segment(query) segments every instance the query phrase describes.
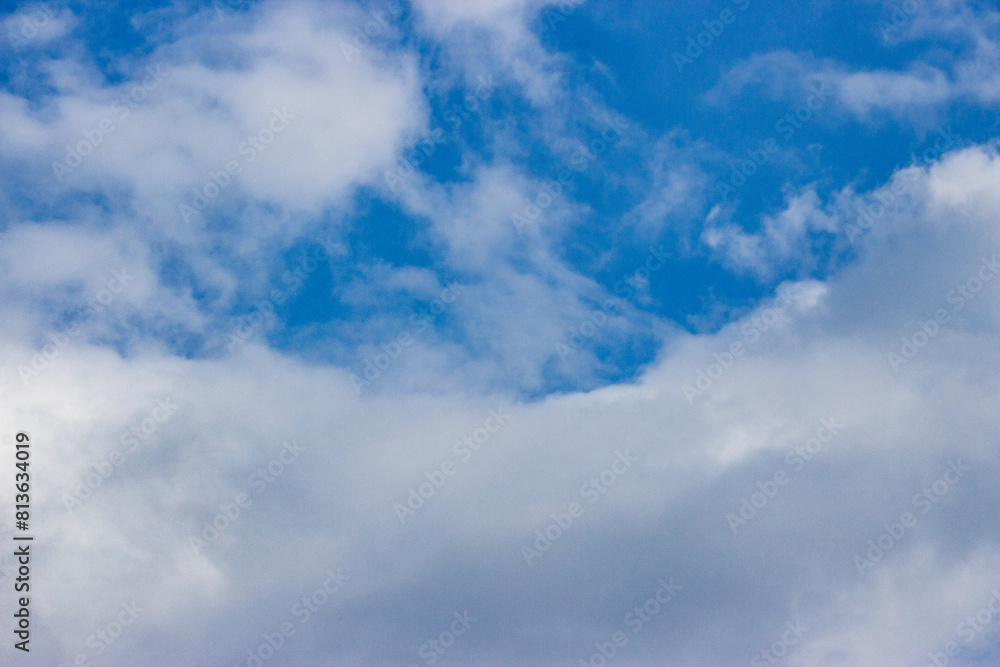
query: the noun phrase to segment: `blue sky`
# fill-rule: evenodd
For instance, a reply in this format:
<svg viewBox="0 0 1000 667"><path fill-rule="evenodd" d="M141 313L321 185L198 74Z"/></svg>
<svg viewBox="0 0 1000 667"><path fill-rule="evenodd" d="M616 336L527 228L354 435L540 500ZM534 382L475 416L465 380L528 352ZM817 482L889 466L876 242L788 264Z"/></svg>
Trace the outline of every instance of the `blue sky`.
<svg viewBox="0 0 1000 667"><path fill-rule="evenodd" d="M4 3L0 17L0 344L5 392L2 422L37 439L38 627L32 654L0 649L15 664L241 665L368 664L715 664L724 665L991 664L1000 660L990 596L1000 589L995 504L999 348L997 106L1000 101L1000 13L989 3L958 0L640 2L500 0L137 2ZM124 602L144 609L113 641L100 639Z"/></svg>

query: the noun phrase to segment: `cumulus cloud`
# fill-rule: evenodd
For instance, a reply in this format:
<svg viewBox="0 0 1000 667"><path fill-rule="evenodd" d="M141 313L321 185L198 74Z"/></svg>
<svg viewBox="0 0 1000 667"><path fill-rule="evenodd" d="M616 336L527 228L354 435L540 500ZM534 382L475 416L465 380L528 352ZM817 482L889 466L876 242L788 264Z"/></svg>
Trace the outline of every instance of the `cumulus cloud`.
<svg viewBox="0 0 1000 667"><path fill-rule="evenodd" d="M994 583L996 543L986 531L962 532L959 527L996 501L991 433L996 433L998 284L986 281L960 309L947 298L956 285L969 285L998 240L993 211L1000 160L990 151L970 150L935 165L909 205L864 236L861 261L822 284L791 286L788 308L776 298L714 335L680 337L637 382L526 403L510 396L428 395L358 398L344 370L296 362L253 344L225 361L182 360L151 349L126 360L98 346L76 345L28 386L8 375L5 419L31 432L45 477L37 486L38 543L59 546L40 551L38 613L46 632L60 638L38 660L65 660L89 651L87 637L114 619L122 601L143 607L142 618L107 654L114 660L236 661L288 618L298 629L277 660L413 661L416 647L446 629L453 612L468 609L478 620L455 654L530 660L549 655L585 657L668 577L682 588L650 630L632 638L634 658L695 660L716 635L699 618L744 619L748 604L759 611L712 650L716 660L747 660L782 637L786 621L809 627L790 658L791 664L847 664L918 655L951 640L956 614L984 604ZM306 625L291 610L298 599L321 586L327 569L340 567L347 582ZM917 521L860 574L853 557L864 553L907 510ZM950 317L899 369L888 358L942 308ZM924 514L912 498L934 484L956 460L969 469ZM575 501L584 509L529 565L524 554ZM278 456L289 439L304 449L298 457L274 468L259 494L251 476ZM65 498L83 496L117 450L125 459L70 510ZM233 508L240 492L251 502L215 533L204 528ZM766 503L740 524L741 499L760 492ZM177 407L162 423L148 417L164 399ZM9 363L29 353L23 345L7 342L3 353ZM500 627L524 637L516 648L497 638ZM949 244L926 244L947 227ZM145 438L130 452L130 427ZM636 460L627 469L613 461L624 453ZM727 358L734 342L743 343L744 354ZM74 612L101 599L86 618ZM948 610L934 606L941 594L950 600Z"/></svg>
<svg viewBox="0 0 1000 667"><path fill-rule="evenodd" d="M1000 343L1000 158L993 143L941 147L868 188L827 174L747 216L734 204L709 206L707 167L725 151L679 130L658 131L609 110L593 90L566 77L570 57L544 49L536 28L553 5L516 0L375 6L372 13L344 3L265 2L237 11L190 13L132 62L124 83L76 56L72 26L26 63L44 84L44 93L11 85L0 91L0 199L10 212L0 243L2 422L32 436L33 650L26 659L5 642L0 657L16 664L425 664L429 663L594 664L620 631L617 660L663 664L810 664L923 663L955 641L964 655L995 661L994 626L968 624L997 590L996 486ZM931 65L861 70L784 51L753 56L724 75L709 99L719 102L759 84L777 98L816 80L834 86L842 108L857 116L957 100L963 76L988 81L983 56L964 74ZM670 272L669 290L685 291L667 244L686 261L701 252L731 275L763 284L717 328L694 334L655 308L654 281ZM498 88L462 121L469 133L434 134L440 113L492 72ZM599 226L611 247L582 269L566 249ZM0 559L2 608L13 606L11 562ZM1 484L5 508L15 504L14 487ZM214 345L231 330L240 345ZM524 112L516 123L498 107ZM639 260L620 249L637 242Z"/></svg>

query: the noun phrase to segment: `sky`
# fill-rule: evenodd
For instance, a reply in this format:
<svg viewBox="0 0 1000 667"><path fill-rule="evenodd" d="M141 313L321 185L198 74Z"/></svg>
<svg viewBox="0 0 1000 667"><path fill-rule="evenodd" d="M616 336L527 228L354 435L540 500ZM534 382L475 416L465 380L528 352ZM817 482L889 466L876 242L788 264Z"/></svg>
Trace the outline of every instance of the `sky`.
<svg viewBox="0 0 1000 667"><path fill-rule="evenodd" d="M585 665L1000 665L1000 410L1000 126L1000 9L974 0L750 0L613 2L606 0L219 0L213 1L50 0L0 3L0 415L3 461L0 596L5 621L0 663L26 666ZM31 652L15 648L14 463L15 433L31 437Z"/></svg>

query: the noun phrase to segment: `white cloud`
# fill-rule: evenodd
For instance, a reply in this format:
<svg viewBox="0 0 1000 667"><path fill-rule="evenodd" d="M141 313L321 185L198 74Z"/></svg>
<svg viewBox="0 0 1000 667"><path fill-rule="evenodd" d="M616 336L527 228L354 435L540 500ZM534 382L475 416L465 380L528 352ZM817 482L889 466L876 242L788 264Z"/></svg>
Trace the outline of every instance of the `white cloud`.
<svg viewBox="0 0 1000 667"><path fill-rule="evenodd" d="M861 69L830 58L818 58L811 52L775 51L753 55L728 69L705 97L712 103L720 104L729 98L740 95L747 86L763 86L773 99L802 97L810 85L821 82L831 87L844 110L865 123L878 122L884 115L925 128L938 123L936 117L951 102L971 101L989 106L997 101L996 73L1000 49L994 29L1000 19L1000 13L961 2L940 2L909 3L917 10L896 18L898 25L887 29L888 21L883 24L883 33L895 45L902 39L916 43L930 38L955 42L963 52L946 66L928 49L907 66L894 69ZM886 12L900 12L901 3L891 3Z"/></svg>
<svg viewBox="0 0 1000 667"><path fill-rule="evenodd" d="M43 110L30 111L22 100L6 93L0 135L11 157L27 161L42 193L64 193L51 164L75 159L65 146L89 153L58 175L69 188L107 193L109 182L126 190L134 207L155 213L156 220L166 228L184 227L179 204L195 205L191 188L215 192L212 173L223 190L211 204L227 207L240 196L289 208L313 211L344 196L349 187L375 179L378 172L422 125L425 116L413 59L401 53L380 52L374 46L348 58L340 47L353 41L348 26L365 24L366 16L342 4L294 3L261 3L249 15L229 14L201 25L204 29L162 46L132 68L135 76L123 85L107 85L94 74L62 60L44 64L57 90ZM225 174L229 162L235 162L240 175Z"/></svg>
<svg viewBox="0 0 1000 667"><path fill-rule="evenodd" d="M714 658L746 661L790 619L801 618L810 628L789 663L918 659L952 634L957 612L977 608L988 595L995 546L980 509L995 505L995 450L1000 282L987 285L905 367L894 373L886 359L896 335L947 305L946 295L1000 240L987 204L994 201L1000 162L992 152L970 149L933 167L912 202L864 236L861 258L821 285L805 285L803 304L774 325L765 305L717 335L677 338L638 382L526 403L461 389L358 399L344 370L298 362L253 345L226 361L185 360L142 349L127 360L103 349L79 344L27 388L8 372L2 418L34 439L36 533L38 549L37 664L71 659L125 598L144 607L143 615L108 652L111 663L158 659L234 661L286 616L297 599L315 588L327 568L340 566L352 579L279 654L287 661L351 659L404 661L457 608L508 628L502 644L487 633L467 636L464 655L533 659L545 645L560 655L588 655L593 645L622 621L590 610L628 610L659 577L672 576L683 586L674 610L633 642L633 659L668 654L674 660L702 658L712 630L696 619L736 620L752 601L756 620L732 630ZM964 479L864 578L851 559L957 457L973 466ZM639 460L531 567L519 550L625 448ZM179 408L82 506L68 513L61 498L167 395ZM821 420L832 417L844 428L735 536L724 518L777 469L790 471L785 454L814 436ZM307 449L197 557L188 542L292 437ZM402 527L393 508L447 458L459 468ZM691 405L681 389L735 339L749 348ZM498 405L511 417L467 463L452 448ZM1 350L9 368L29 350L9 339ZM742 328L756 318L770 324L752 345ZM942 594L949 599L949 613L928 612ZM969 213L955 212L952 201L966 199ZM567 621L579 629L571 637L558 630ZM976 530L955 530L966 521L980 521ZM948 243L925 243L946 231ZM592 572L609 572L608 586Z"/></svg>
<svg viewBox="0 0 1000 667"><path fill-rule="evenodd" d="M382 184L382 172L428 125L417 58L384 42L346 59L338 43L371 18L341 5L271 2L215 22L202 15L148 58L171 72L62 184L49 176L51 159L102 121L113 103L135 85L108 86L95 72L55 59L41 68L56 88L43 113L12 93L0 98L7 196L20 183L42 183L31 194L56 201L77 189L106 196L52 219L19 204L0 248L0 281L8 314L0 328L1 422L33 436L35 556L33 665L69 662L79 653L108 664L238 662L289 617L297 629L271 664L409 662L455 610L468 609L482 621L448 657L513 663L588 655L664 577L684 586L669 610L630 645L629 660L705 662L748 660L798 618L810 627L788 664L918 660L953 635L956 618L984 604L996 570L996 503L1000 282L984 279L999 244L1000 160L992 148L974 147L905 171L864 197L847 187L825 201L811 188L796 193L753 234L727 224L718 208L702 238L723 261L766 278L810 254L815 234L836 234L842 250L859 206L881 195L891 202L853 242L857 257L824 280L791 281L792 307L770 298L716 334L691 336L626 305L599 324L601 346L625 355L635 334L661 345L657 360L628 383L528 400L508 387L528 392L561 379L576 387L612 371L590 345L553 367L555 344L590 321L608 294L557 257L579 206L554 202L535 227L518 234L509 215L536 200L541 184L521 174L504 151L492 164L462 162L462 182L404 187L397 200L407 213L428 219L427 232L464 290L445 317L479 349L460 348L442 331L414 342L373 391L357 395L347 369L248 343L224 358L189 358L142 332L167 330L210 331L236 299L268 284L271 265L258 257L310 228L319 209L338 220L354 187ZM572 143L554 113L566 98L557 57L546 57L526 26L542 4L501 2L417 4L424 31L447 41L453 77L495 67L520 85L540 113L541 136L553 147ZM266 126L276 106L297 116L217 201L237 220L236 229L182 228L176 219L177 200L229 159L241 138ZM950 96L952 83L934 71L849 73L833 68L843 104L859 114L924 104L917 93ZM686 203L680 193L705 182L665 141L656 145L651 194L623 223L651 234ZM137 276L87 330L26 384L19 371L66 312L103 289L122 266ZM958 458L972 468L869 573L858 574L853 558ZM349 285L353 302L380 310L385 292L430 299L443 287L436 271L376 263L357 268L373 281ZM736 89L778 71L776 95L814 73L793 54L754 61L733 75ZM585 503L585 513L531 566L520 550L573 502ZM292 606L339 566L350 579L305 625ZM791 477L735 535L726 518L780 469ZM87 641L133 600L143 611L102 656ZM625 450L638 460L591 504L581 492ZM831 419L843 425L799 471L787 458ZM897 369L890 359L942 309L948 316ZM305 449L261 487L253 485L290 439ZM395 505L428 482L437 488L402 526ZM390 314L350 322L354 336L386 326ZM510 418L483 441L479 432L498 408ZM65 500L90 478L96 487L71 510ZM11 485L0 485L5 507L14 503ZM194 552L193 534L211 542ZM217 539L202 531L220 520Z"/></svg>
<svg viewBox="0 0 1000 667"><path fill-rule="evenodd" d="M725 215L721 205L714 208L706 219L706 225L701 234L701 240L727 263L738 270L751 272L765 279L772 278L776 270L784 268L792 261L800 262L812 255L810 246L815 234L822 232L833 233L839 231L837 221L823 209L815 190L809 189L789 196L784 209L774 215L763 215L759 232L747 233L734 224L716 222ZM800 268L810 269L815 267L805 266Z"/></svg>
<svg viewBox="0 0 1000 667"><path fill-rule="evenodd" d="M4 41L2 49L10 49L19 54L50 44L54 41L67 35L77 24L76 18L66 6L65 0L47 2L29 3L23 6L19 10L0 21L0 36Z"/></svg>

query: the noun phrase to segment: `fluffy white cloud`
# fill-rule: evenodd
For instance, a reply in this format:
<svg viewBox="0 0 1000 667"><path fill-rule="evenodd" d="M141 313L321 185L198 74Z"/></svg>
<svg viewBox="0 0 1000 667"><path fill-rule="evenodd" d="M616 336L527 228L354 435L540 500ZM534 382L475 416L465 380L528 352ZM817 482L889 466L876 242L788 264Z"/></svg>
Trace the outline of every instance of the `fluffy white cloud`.
<svg viewBox="0 0 1000 667"><path fill-rule="evenodd" d="M1000 238L993 217L1000 167L996 154L976 148L936 163L897 211L882 218L859 241L860 260L825 282L793 286L790 308L772 300L716 335L678 337L636 383L531 401L459 391L358 398L344 370L299 362L252 345L225 360L185 360L142 349L126 359L103 348L75 344L28 386L8 372L2 421L30 432L34 441L38 644L37 665L97 652L86 638L114 620L123 600L144 610L101 659L113 665L158 660L234 662L287 619L297 628L275 661L416 661L417 646L446 629L453 612L468 609L480 625L457 645L453 654L535 660L546 654L585 657L623 623L623 616L670 576L683 588L647 631L630 638L630 659L697 660L713 645L713 659L744 662L782 638L786 621L808 627L789 664L851 664L879 660L914 660L954 639L956 622L985 604L994 586L996 544L979 508L994 506L1000 323L1000 281L990 267ZM292 606L339 566L349 579L304 625ZM860 575L855 559L907 510L917 521ZM781 469L788 478L735 534L727 517ZM573 501L583 513L529 565L523 554ZM197 554L188 540L231 506L242 491L251 503ZM116 449L124 458L81 505L67 510L64 497L105 467ZM705 644L716 635L698 619L745 620L748 604L757 610L752 621L731 626L725 644ZM278 457L289 439L304 450L272 468L270 482L251 475ZM400 524L398 508L422 483L429 498ZM945 475L951 461L970 468L938 497L934 483ZM899 353L903 336L923 344L895 371L887 354ZM30 350L9 340L1 351L9 369ZM949 317L929 338L914 337L940 309ZM819 433L827 442L807 460L801 449ZM925 488L936 497L926 513L912 499ZM157 401L175 402L176 411L160 423ZM960 309L949 295L961 285L970 292ZM131 450L131 427L152 432ZM704 389L689 402L684 385ZM729 359L734 341L747 351ZM499 408L505 424L487 420ZM636 460L624 468L616 452Z"/></svg>
<svg viewBox="0 0 1000 667"><path fill-rule="evenodd" d="M232 210L241 198L314 213L321 206L338 202L351 187L377 178L381 170L425 123L425 112L413 57L391 48L392 25L380 26L385 38L358 51L351 27L363 27L370 17L342 3L262 3L249 13L228 13L216 18L212 9L181 24L176 39L159 47L141 62L130 64L131 79L116 85L103 81L101 75L69 60L43 60L36 65L55 89L42 107L32 109L15 94L3 93L0 135L8 161L20 161L34 179L32 186L40 195L59 196L76 191L128 197L122 204L150 216L167 234L191 224L200 226L214 207ZM181 211L181 204L207 213Z"/></svg>
<svg viewBox="0 0 1000 667"><path fill-rule="evenodd" d="M747 663L783 639L788 622L807 627L786 658L789 665L916 661L954 641L987 651L993 625L966 641L955 625L986 604L997 581L996 483L1000 351L999 158L992 147L968 147L900 171L873 192L799 190L753 233L731 226L717 207L699 238L726 264L769 280L790 265L810 273L818 235L850 259L822 280L795 280L717 333L694 336L619 299L569 266L559 253L588 209L566 197L539 198L548 182L518 169L524 151L504 120L480 113L493 161L462 155L457 178L440 184L418 175L388 194L383 175L431 126L423 86L453 86L494 70L532 105L533 138L567 157L604 110L585 100L570 110L560 55L545 53L530 26L549 5L513 0L478 3L416 2L413 15L423 36L440 41L443 75L431 81L415 55L397 45L391 19L334 3L262 3L245 13L208 11L187 19L119 85L68 55L38 55L32 66L52 91L39 99L0 92L1 194L14 222L0 240L2 423L33 436L33 648L28 664L64 664L84 655L93 664L242 663L287 621L296 629L267 664L425 662L418 649L466 609L477 621L447 654L456 661L521 663L586 659L618 629L630 631L622 661ZM335 240L359 187L370 186L415 220L440 261L434 269L361 260L339 285L343 302L363 312L330 337L330 358L292 356L251 341L213 356L184 337L228 331L230 310L268 290L282 249L321 226ZM901 72L855 72L786 53L752 59L729 74L718 90L772 80L776 97L820 74L835 86L842 106L859 115L953 100L963 76L920 67ZM619 227L651 238L696 208L707 181L693 154L671 137L652 143L646 198L624 215ZM458 298L444 306L443 324L394 348L370 344L400 321L395 305L441 297L446 274L457 275ZM184 225L177 206L242 155L240 141L267 128L275 135L211 202L224 214ZM657 358L629 382L528 398L542 388L588 386L615 373L613 355L657 345ZM626 615L653 595L662 579L681 585L675 600L635 630ZM101 144L59 180L50 165L96 129ZM379 354L380 384L358 393L351 375ZM0 604L11 609L10 560L0 559ZM595 331L563 359L555 346L586 326ZM519 232L510 215L533 205L545 209ZM984 82L989 44L966 66ZM379 23L379 38L356 44L355 29ZM0 485L5 508L15 502L11 485ZM124 94L128 115L110 117ZM637 129L622 144L644 144Z"/></svg>
<svg viewBox="0 0 1000 667"><path fill-rule="evenodd" d="M784 266L791 260L802 261L802 257L811 257L810 242L817 232L837 232L837 221L823 210L816 192L812 189L790 196L786 207L775 215L763 215L759 232L749 233L730 223L718 225L717 220L724 216L722 206L715 207L706 219L707 224L701 236L703 242L714 251L718 252L724 260L739 270L749 270L763 278L772 279L775 270Z"/></svg>
<svg viewBox="0 0 1000 667"><path fill-rule="evenodd" d="M52 0L47 2L30 3L23 6L17 11L0 20L0 36L3 40L1 48L17 54L48 45L54 41L66 36L76 24L76 18L63 1Z"/></svg>

